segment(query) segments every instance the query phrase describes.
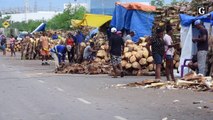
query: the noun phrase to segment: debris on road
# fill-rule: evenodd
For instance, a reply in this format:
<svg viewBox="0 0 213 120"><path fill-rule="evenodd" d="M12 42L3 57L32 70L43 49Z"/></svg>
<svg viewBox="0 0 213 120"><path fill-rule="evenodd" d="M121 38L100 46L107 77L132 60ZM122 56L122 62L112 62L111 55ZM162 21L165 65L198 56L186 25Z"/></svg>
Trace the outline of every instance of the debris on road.
<svg viewBox="0 0 213 120"><path fill-rule="evenodd" d="M136 87L151 88L168 89L186 89L200 91L204 91L213 90L213 81L211 77L205 77L201 75L197 75L195 72L191 72L187 74L181 79L177 79L174 83L174 81L165 81L152 79L148 80L144 80L140 82L129 83L124 86L128 87ZM202 102L200 101L198 102L193 102L193 104L198 104Z"/></svg>

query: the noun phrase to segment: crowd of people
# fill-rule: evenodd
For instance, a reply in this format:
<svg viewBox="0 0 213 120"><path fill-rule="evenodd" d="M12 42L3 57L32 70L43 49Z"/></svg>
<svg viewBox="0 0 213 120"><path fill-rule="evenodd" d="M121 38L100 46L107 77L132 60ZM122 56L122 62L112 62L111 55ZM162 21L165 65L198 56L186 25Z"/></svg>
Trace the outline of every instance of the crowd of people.
<svg viewBox="0 0 213 120"><path fill-rule="evenodd" d="M49 65L48 61L51 55L55 62L55 66L56 72L60 67L60 66L65 64L66 55L68 56L68 60L70 64L77 62L87 61L90 62L94 60L96 55L97 50L95 46L94 41L90 41L87 45L83 50L79 50L79 46L81 42L85 41L85 37L80 30L75 33L73 32L69 32L62 36L66 39L62 41L62 37L56 32L50 35L45 32L38 34L32 35L28 34L21 42L22 47L21 54L21 59L34 59L41 55L42 65ZM164 28L160 28L156 29L151 37L146 38L147 44L147 48L149 52L153 57L156 67L155 72L155 79L161 79L161 72L163 60L167 61L166 62L166 66L165 71L167 80L175 80L173 71L174 67L173 62L174 52L176 47L179 47L179 43L173 43L173 31L172 26L168 25ZM124 46L126 40L130 40L134 37L135 33L134 31L130 31L129 34L124 35L123 31L118 31L114 27L110 29L110 34L108 37L109 45L109 49L108 53L110 54L112 67L114 72L113 77L117 78L117 75L124 76L124 73L121 64L122 57ZM193 70L197 70L198 73L205 75L207 75L206 63L206 59L208 51L208 33L201 21L199 20L194 22L195 29L196 27L200 33L199 37L192 40L195 44L196 42L198 51L196 55L194 55L192 61L187 66ZM5 36L1 32L0 38L1 44L1 48L3 52L3 55L6 55L6 49L5 51L7 41ZM9 41L11 52L11 56L16 56L15 52L14 47L16 41L13 35L11 35ZM60 42L56 44L50 43L50 37L53 41L56 40L60 40ZM76 60L76 55L79 57Z"/></svg>

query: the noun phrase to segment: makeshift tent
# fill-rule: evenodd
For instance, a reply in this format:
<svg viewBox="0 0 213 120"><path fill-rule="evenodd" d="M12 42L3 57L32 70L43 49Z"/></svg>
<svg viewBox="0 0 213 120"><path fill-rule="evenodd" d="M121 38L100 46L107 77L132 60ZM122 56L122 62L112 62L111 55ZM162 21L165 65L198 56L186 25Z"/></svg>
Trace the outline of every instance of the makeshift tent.
<svg viewBox="0 0 213 120"><path fill-rule="evenodd" d="M210 31L211 24L212 26L213 24L213 12L208 13L210 14L206 14L202 16L196 17L191 16L184 14L180 14L181 28L181 44L182 48L180 60L179 71L181 70L181 66L183 63L185 59L191 59L192 57L192 55L196 54L197 50L196 49L196 44L192 42L192 38L194 37L198 37L198 31L195 27L194 29L193 26L194 21L198 20L199 18L203 23L204 21L204 24L209 33L213 31ZM184 73L186 73L188 68L185 68L184 71Z"/></svg>
<svg viewBox="0 0 213 120"><path fill-rule="evenodd" d="M71 20L72 27L73 25L74 27L81 26L86 26L95 27L99 27L101 26L112 19L112 16L105 15L91 14L85 14L83 20Z"/></svg>
<svg viewBox="0 0 213 120"><path fill-rule="evenodd" d="M33 34L35 32L45 31L46 25L45 23L41 23L33 32L30 33Z"/></svg>
<svg viewBox="0 0 213 120"><path fill-rule="evenodd" d="M113 17L111 22L111 26L114 27L115 27L119 30L128 30L133 31L135 32L135 36L133 37L133 41L136 42L139 40L139 37L148 36L150 36L152 32L152 28L154 20L154 15L152 12L156 11L156 7L142 4L140 3L127 3L125 4L117 3L114 10Z"/></svg>

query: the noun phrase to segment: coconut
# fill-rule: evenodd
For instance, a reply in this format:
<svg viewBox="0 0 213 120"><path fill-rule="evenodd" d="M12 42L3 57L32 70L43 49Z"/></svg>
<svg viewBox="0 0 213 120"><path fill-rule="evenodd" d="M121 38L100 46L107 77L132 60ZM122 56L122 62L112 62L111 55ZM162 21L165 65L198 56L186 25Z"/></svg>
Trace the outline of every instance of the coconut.
<svg viewBox="0 0 213 120"><path fill-rule="evenodd" d="M130 58L132 54L131 52L128 52L124 54L125 59L126 58Z"/></svg>
<svg viewBox="0 0 213 120"><path fill-rule="evenodd" d="M94 61L96 62L100 62L101 60L101 58L96 57Z"/></svg>
<svg viewBox="0 0 213 120"><path fill-rule="evenodd" d="M135 57L139 60L142 58L143 54L143 52L142 51L138 51L135 56L137 56Z"/></svg>
<svg viewBox="0 0 213 120"><path fill-rule="evenodd" d="M154 65L153 64L149 64L148 66L148 70L151 71L155 70L154 69Z"/></svg>
<svg viewBox="0 0 213 120"><path fill-rule="evenodd" d="M129 63L127 63L125 66L126 69L129 69L133 66Z"/></svg>
<svg viewBox="0 0 213 120"><path fill-rule="evenodd" d="M131 40L126 40L126 43L129 44L133 44L133 41Z"/></svg>
<svg viewBox="0 0 213 120"><path fill-rule="evenodd" d="M148 63L152 63L153 61L153 57L151 56L147 58L147 61Z"/></svg>
<svg viewBox="0 0 213 120"><path fill-rule="evenodd" d="M124 49L124 53L129 52L129 47L125 47Z"/></svg>
<svg viewBox="0 0 213 120"><path fill-rule="evenodd" d="M143 53L143 57L146 58L148 58L149 54L149 50L148 52L147 48L143 47L142 49Z"/></svg>
<svg viewBox="0 0 213 120"><path fill-rule="evenodd" d="M135 69L141 69L141 67L139 63L138 62L134 62L133 64L132 62L132 67Z"/></svg>
<svg viewBox="0 0 213 120"><path fill-rule="evenodd" d="M131 54L135 56L137 53L136 51L132 51Z"/></svg>
<svg viewBox="0 0 213 120"><path fill-rule="evenodd" d="M147 63L146 58L141 58L139 62L141 66L142 65L146 65Z"/></svg>
<svg viewBox="0 0 213 120"><path fill-rule="evenodd" d="M121 62L121 66L124 67L126 66L127 62L126 60L122 60Z"/></svg>
<svg viewBox="0 0 213 120"><path fill-rule="evenodd" d="M99 50L97 53L97 57L104 58L106 55L107 57L107 54L105 50Z"/></svg>
<svg viewBox="0 0 213 120"><path fill-rule="evenodd" d="M136 57L133 55L132 55L129 60L130 60L131 64L132 63L136 61Z"/></svg>

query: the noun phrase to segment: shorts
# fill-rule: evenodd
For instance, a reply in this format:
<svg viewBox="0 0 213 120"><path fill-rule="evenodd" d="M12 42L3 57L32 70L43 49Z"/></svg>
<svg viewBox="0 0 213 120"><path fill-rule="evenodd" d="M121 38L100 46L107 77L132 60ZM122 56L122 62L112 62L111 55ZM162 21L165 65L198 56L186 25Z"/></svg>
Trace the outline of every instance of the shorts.
<svg viewBox="0 0 213 120"><path fill-rule="evenodd" d="M0 49L4 51L6 49L6 45L4 45L6 44L2 45L1 44Z"/></svg>
<svg viewBox="0 0 213 120"><path fill-rule="evenodd" d="M166 55L166 60L173 60L173 56L171 55Z"/></svg>
<svg viewBox="0 0 213 120"><path fill-rule="evenodd" d="M121 58L122 60L121 56L111 55L111 62L113 66L119 65L121 62Z"/></svg>
<svg viewBox="0 0 213 120"><path fill-rule="evenodd" d="M163 56L159 55L161 54L153 53L153 57L155 65L156 64L162 64Z"/></svg>
<svg viewBox="0 0 213 120"><path fill-rule="evenodd" d="M49 51L47 50L43 50L43 49L40 51L41 55L45 56L49 55Z"/></svg>

